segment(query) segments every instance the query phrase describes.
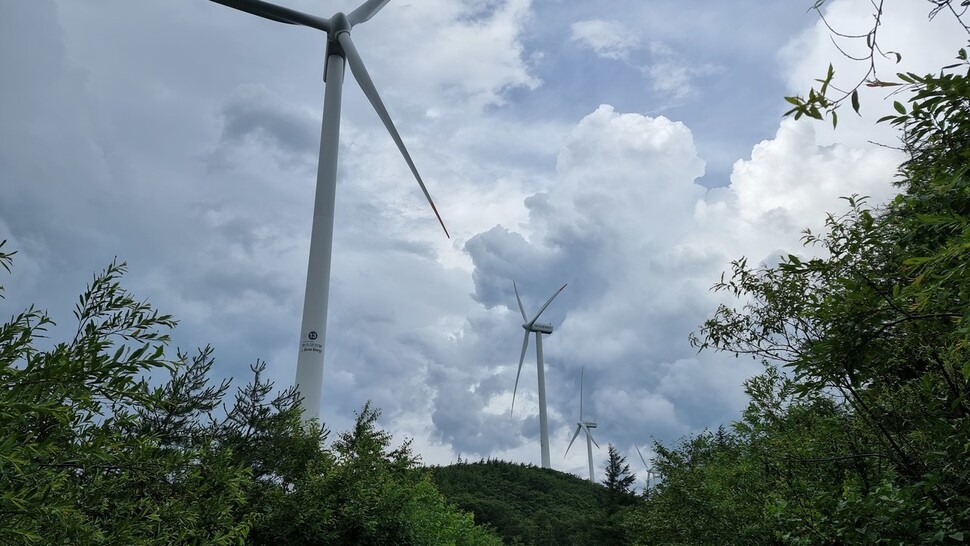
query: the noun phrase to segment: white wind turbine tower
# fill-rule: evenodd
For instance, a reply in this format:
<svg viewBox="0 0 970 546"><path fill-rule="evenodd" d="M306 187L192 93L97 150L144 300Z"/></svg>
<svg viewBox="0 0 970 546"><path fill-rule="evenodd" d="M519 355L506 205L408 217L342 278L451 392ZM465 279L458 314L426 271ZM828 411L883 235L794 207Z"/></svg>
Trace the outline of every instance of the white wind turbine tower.
<svg viewBox="0 0 970 546"><path fill-rule="evenodd" d="M340 115L345 63L349 63L353 75L395 142L447 235L447 230L363 63L351 37L352 28L369 20L385 6L389 0L368 0L348 14L339 12L328 19L311 15L259 0L210 0L217 3L280 23L309 27L326 33L325 95L306 287L295 384L303 398L304 419L318 418L321 398L328 300L330 280Z"/></svg>
<svg viewBox="0 0 970 546"><path fill-rule="evenodd" d="M581 431L585 431L586 437L590 482L595 483L592 453L592 444L595 444L597 448L601 448L592 436L591 429L596 428L598 424L594 421L584 421L583 416L583 384L584 368L581 372L580 397L580 415L576 430L568 446L564 455L567 454L573 443Z"/></svg>
<svg viewBox="0 0 970 546"><path fill-rule="evenodd" d="M528 319L515 284L513 280L513 285L518 305L524 322L522 326L525 331L510 411L510 416L514 407L515 396L523 363L528 347L530 333L535 333L536 343L540 429L541 467L546 468L551 468L549 447L543 362L542 341L542 335L553 333L553 325L536 323L537 319L566 286L566 283L550 297L531 320Z"/></svg>
<svg viewBox="0 0 970 546"><path fill-rule="evenodd" d="M645 468L647 473L646 482L646 490L649 492L651 484L651 478L654 474L654 470L645 460L637 444L635 444L636 449L641 460Z"/></svg>

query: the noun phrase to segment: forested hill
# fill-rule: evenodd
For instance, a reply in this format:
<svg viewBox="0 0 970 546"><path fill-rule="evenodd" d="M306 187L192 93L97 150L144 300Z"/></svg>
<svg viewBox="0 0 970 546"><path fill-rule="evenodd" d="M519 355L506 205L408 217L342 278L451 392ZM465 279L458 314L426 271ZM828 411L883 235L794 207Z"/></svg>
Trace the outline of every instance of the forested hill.
<svg viewBox="0 0 970 546"><path fill-rule="evenodd" d="M607 488L572 475L549 469L494 460L473 463L459 463L448 466L430 468L433 481L447 500L462 509L474 514L476 523L492 526L507 544L554 544L561 545L616 544L620 539L616 522L619 506L612 501Z"/></svg>

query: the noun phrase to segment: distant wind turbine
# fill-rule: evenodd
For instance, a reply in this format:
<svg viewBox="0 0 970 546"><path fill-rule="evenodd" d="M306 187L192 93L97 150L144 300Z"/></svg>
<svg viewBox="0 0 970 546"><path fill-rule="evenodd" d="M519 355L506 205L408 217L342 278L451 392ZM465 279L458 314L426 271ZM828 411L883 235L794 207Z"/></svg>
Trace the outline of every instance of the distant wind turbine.
<svg viewBox="0 0 970 546"><path fill-rule="evenodd" d="M654 470L652 466L648 465L639 448L637 444L635 444L636 449L641 460L645 468L647 473L646 482L646 490L649 491L651 484L651 477L653 476Z"/></svg>
<svg viewBox="0 0 970 546"><path fill-rule="evenodd" d="M303 398L304 420L319 417L321 397L333 234L340 114L345 63L349 63L353 75L398 147L447 236L448 232L440 215L377 91L351 38L351 31L356 25L366 22L379 12L390 0L368 0L348 14L339 12L328 19L311 15L259 0L210 0L216 3L281 23L304 26L327 33L324 106L307 278L296 375L296 387Z"/></svg>
<svg viewBox="0 0 970 546"><path fill-rule="evenodd" d="M542 334L550 334L554 331L552 325L536 323L537 319L566 286L565 284L549 298L532 319L528 319L515 284L513 280L513 285L518 305L524 322L522 326L525 331L510 411L510 416L514 407L515 396L524 360L528 347L530 333L535 333L536 343L540 429L541 467L546 468L551 468L549 448L544 375L542 344Z"/></svg>
<svg viewBox="0 0 970 546"><path fill-rule="evenodd" d="M593 437L590 429L598 427L596 421L584 421L583 416L583 384L584 368L581 372L580 395L580 414L576 430L568 446L564 455L567 454L573 443L581 431L585 431L586 437L590 482L595 483L592 453L592 444L595 444L598 449L600 447Z"/></svg>

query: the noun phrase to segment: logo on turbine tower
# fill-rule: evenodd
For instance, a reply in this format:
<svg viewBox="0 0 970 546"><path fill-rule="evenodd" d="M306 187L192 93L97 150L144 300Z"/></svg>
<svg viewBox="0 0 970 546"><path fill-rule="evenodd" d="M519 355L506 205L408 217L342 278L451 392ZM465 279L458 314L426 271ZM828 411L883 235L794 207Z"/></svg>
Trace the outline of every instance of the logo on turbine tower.
<svg viewBox="0 0 970 546"><path fill-rule="evenodd" d="M305 353L306 352L323 354L323 346L322 341L318 341L319 335L317 331L310 331L307 335L307 340L301 341L301 352Z"/></svg>

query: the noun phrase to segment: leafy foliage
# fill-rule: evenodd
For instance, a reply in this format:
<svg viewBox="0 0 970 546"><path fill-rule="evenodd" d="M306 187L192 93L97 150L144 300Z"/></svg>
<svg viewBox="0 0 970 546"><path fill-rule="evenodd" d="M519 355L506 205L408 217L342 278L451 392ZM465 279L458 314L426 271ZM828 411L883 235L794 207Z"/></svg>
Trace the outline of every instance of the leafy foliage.
<svg viewBox="0 0 970 546"><path fill-rule="evenodd" d="M471 515L454 511L433 485L428 473L416 467L418 461L407 444L390 450L390 434L375 428L379 412L367 404L357 416L354 429L340 435L333 445L334 461L330 464L317 463L296 482L293 493L285 495L268 510L264 527L254 530L255 544L345 544L350 545L427 544L491 545L501 541L485 529L475 526Z"/></svg>
<svg viewBox="0 0 970 546"><path fill-rule="evenodd" d="M656 445L657 455L653 466L665 478L650 494L641 505L626 514L622 524L635 544L713 544L726 542L740 544L763 544L766 534L763 510L764 479L755 478L759 471L743 441L724 430L683 440L675 449Z"/></svg>
<svg viewBox="0 0 970 546"><path fill-rule="evenodd" d="M391 450L389 434L375 427L379 412L366 404L353 430L340 435L329 450L324 445L329 433L316 423L303 423L297 393L291 389L274 394L273 385L263 379L264 363L252 365L253 379L235 393L232 403L225 407L230 381L209 384L214 352L207 346L191 358L179 351L173 361L164 355L175 320L133 297L119 285L126 264L114 262L94 279L75 305L76 330L73 340L42 350L39 343L52 323L46 314L31 307L0 327L0 544L254 544L499 544L499 539L445 501L406 444ZM13 254L4 252L0 242L0 265L9 270ZM168 380L154 387L145 378L167 374Z"/></svg>
<svg viewBox="0 0 970 546"><path fill-rule="evenodd" d="M630 513L624 523L639 543L695 544L734 540L748 544L963 544L970 528L970 362L966 353L970 336L970 181L966 177L970 70L963 75L945 71L936 76L903 75L913 91L908 106L896 105L898 115L883 119L901 128L903 145L910 158L899 169L902 193L883 209L872 209L863 197L847 197L848 212L829 216L822 234L805 231L804 243L820 247L819 257L806 260L790 254L776 266L752 266L743 258L733 262L731 274L713 287L738 298L738 306L721 306L691 339L697 348L718 350L763 360L766 371L746 384L751 403L732 431L689 438L674 448L655 447L662 483L641 509Z"/></svg>
<svg viewBox="0 0 970 546"><path fill-rule="evenodd" d="M52 323L46 314L31 307L0 327L0 431L0 543L143 544L204 542L219 545L238 542L247 532L252 519L232 517L233 509L242 505L246 469L233 464L227 452L201 442L178 450L168 449L156 434L132 434L139 426L139 411L159 406L162 401L142 377L156 370L175 370L180 364L164 359L167 330L176 325L172 317L158 313L119 287L118 280L125 270L124 263L113 263L94 279L74 309L78 325L74 339L43 352L34 345Z"/></svg>
<svg viewBox="0 0 970 546"><path fill-rule="evenodd" d="M831 120L833 128L837 126L839 108L848 101L855 113L859 115L861 106L859 92L862 87L891 89L896 93L906 90L907 85L919 87L920 83L914 82L915 74L897 74L898 81L880 79L877 69L877 61L884 58L898 64L902 59L902 53L884 50L880 44L879 35L885 11L885 0L872 1L873 14L871 26L863 31L847 31L836 28L825 16L821 10L827 0L816 0L811 9L817 12L821 20L831 33L833 43L846 59L865 66L866 72L850 85L836 85L834 67L830 63L824 77L816 80L819 89L812 87L805 97L796 95L784 98L793 106L784 115L793 115L796 120L803 116L819 120L827 118ZM970 35L970 26L965 23L968 3L961 1L958 5L952 0L927 0L933 6L929 11L929 19L933 19L942 12L960 24ZM847 52L854 46L858 47L859 42L864 54L855 54ZM903 105L897 101L893 105L900 114L906 114ZM943 67L947 70L957 65Z"/></svg>

